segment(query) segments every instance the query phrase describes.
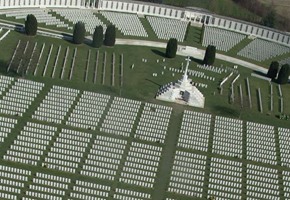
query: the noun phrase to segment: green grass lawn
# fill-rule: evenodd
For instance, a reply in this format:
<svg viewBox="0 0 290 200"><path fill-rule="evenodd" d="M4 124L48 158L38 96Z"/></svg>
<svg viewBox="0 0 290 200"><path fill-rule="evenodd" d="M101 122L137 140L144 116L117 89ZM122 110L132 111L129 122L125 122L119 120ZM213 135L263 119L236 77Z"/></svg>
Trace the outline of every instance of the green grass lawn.
<svg viewBox="0 0 290 200"><path fill-rule="evenodd" d="M95 49L86 44L75 45L67 41L39 36L31 37L12 31L1 43L6 49L0 53L1 73L5 75L6 68L11 59L18 41L21 40L21 48L29 41L31 46L29 48L30 53L35 42L37 42L37 47L32 60L33 66L27 75L23 75L23 78L45 83L44 88L23 117L19 117L0 114L2 116L17 118L19 122L0 149L1 159L28 121L54 126L58 128L55 136L48 146L51 146L63 128L67 128L91 133L93 138L97 135L126 139L128 143L114 181L103 180L76 174L72 176L72 174L42 167L40 166L50 149L46 150L38 165L33 167L22 164L0 160L1 164L31 170L33 174L25 186L26 191L37 171L71 178L72 182L65 194L65 199L69 199L69 195L76 180L83 180L112 186L109 199L113 199L112 196L116 187L129 188L137 191L149 193L156 199L161 200L169 197L184 200L197 198L166 192L169 181L175 150L179 150L208 156L208 165L211 157L215 157L242 162L244 175L248 163L265 166L278 169L280 174L284 170L290 171L288 168L277 165L269 165L248 160L219 155L213 153L181 148L176 146L181 125L183 110L189 110L208 113L212 113L212 121L216 115L242 119L246 121L250 121L272 125L276 127L289 127L289 121L278 119L279 109L279 100L277 84L273 84L274 109L270 112L269 83L251 76L252 71L241 66L237 69L240 77L234 85L235 101L231 104L229 100L231 82L237 74L233 75L224 85L222 94L219 93L218 85L229 74L234 65L220 60L215 60L215 66L227 69L225 73L219 74L198 68L197 64L201 61L195 60L191 62L189 68L201 72L210 77L215 77L214 81L190 76L194 82L207 84L208 88L200 88L206 99L205 108L201 109L159 101L154 98L160 86L180 78L183 73L173 72L169 68L181 69L181 63L185 64L185 58L180 56L173 59L167 59L163 62L164 49L136 46L128 46L118 45L114 47L103 47ZM48 123L32 119L33 114L53 85L57 85L77 89L81 91L91 91L111 95L111 99L116 96L142 101L142 106L147 102L173 107L172 114L165 144L160 144L142 141L133 137L142 109L138 113L131 136L125 138L98 131L86 130L67 126L63 123L59 124ZM135 141L159 146L163 148L161 161L157 173L157 180L153 189L149 189L122 183L118 181L131 143ZM200 42L200 28L190 27L186 41L182 44L202 48ZM284 109L286 114L290 114L290 106L288 105L290 84L282 86L284 101ZM124 86L120 85L120 55L124 55ZM245 80L248 76L250 83L253 108L249 108L248 97ZM259 113L257 94L257 88L261 89L263 100L263 113ZM206 165L205 175L204 198L208 190L210 167ZM45 46L36 75L33 74L41 48L45 42ZM72 80L68 80L72 64L75 48L77 51ZM92 145L93 139L91 139L77 172L79 172ZM61 45L61 49L55 71L55 78L51 77L58 49ZM45 65L51 44L53 47L45 75L43 75ZM244 40L241 45L236 47L228 55L234 54L250 41ZM69 48L63 79L61 79L66 48ZM213 124L211 125L209 149L212 149L213 131ZM29 52L23 56L19 50L16 57L26 59L30 57ZM239 85L241 85L243 94L243 108L240 100ZM112 59L115 54L115 76L112 75L113 68ZM111 104L112 99L101 118L102 122ZM149 40L157 40L150 29ZM242 188L242 199L245 199L246 188ZM281 195L284 187L280 184L279 190ZM246 178L243 176L243 187L246 183ZM143 58L147 59L147 63L141 62ZM17 65L20 59L16 59L14 64ZM65 116L66 120L73 109ZM114 77L115 86L111 85ZM106 62L104 65L104 57L106 53ZM88 61L88 54L89 50L91 54ZM96 73L96 83L93 82ZM145 22L142 18L142 23L147 26ZM157 77L151 75L157 73ZM244 142L244 150L247 143ZM277 138L277 128L275 134ZM131 68L132 64L136 67Z"/></svg>
<svg viewBox="0 0 290 200"><path fill-rule="evenodd" d="M18 40L21 40L23 45L29 40L32 47L36 41L38 44L36 52L39 54L41 47L45 43L44 51L39 63L38 71L35 77L31 71L27 76L27 78L49 82L53 80L57 83L68 85L73 85L82 90L91 90L95 91L101 89L112 94L145 101L150 101L155 102L154 97L157 91L160 86L177 79L181 77L182 73L174 73L168 69L173 68L181 69L181 63L185 63L184 58L179 56L174 59L166 59L163 63L163 49L144 47L122 46L116 46L113 48L103 47L98 50L84 44L76 46L70 42L58 39L44 38L42 36L28 37L12 31L2 43L4 45L10 47L8 51L3 52L0 59L5 63L9 63ZM208 88L199 88L205 94L206 100L206 104L205 111L220 114L232 114L236 117L240 116L240 103L229 104L230 83L232 79L227 82L224 87L224 91L222 95L219 94L218 85L221 80L230 73L229 71L220 75L212 72L196 68L197 63L193 61L190 65L191 69L204 72L208 76L215 77L215 81L212 82L202 78L192 77L194 82L199 82L208 84ZM245 78L249 77L250 79L253 107L252 111L259 115L256 91L261 87L262 95L265 99L263 102L264 113L261 115L267 115L269 107L269 84L265 81L250 77L251 71L239 66L240 77L236 83L236 87L241 84L244 89L244 98L246 98L247 93L245 89ZM124 87L120 88L120 57L122 53L124 56ZM77 54L73 71L72 80L69 80L69 75L71 70L73 55L75 48L77 48ZM53 48L46 72L45 77L43 77L44 67L47 61L49 49L53 43ZM52 78L52 73L59 45L61 49L55 72L55 78ZM115 53L115 73L114 77L115 87L112 86L112 57ZM218 60L217 59L214 66L220 66L233 68L232 64ZM67 48L69 48L63 79L60 79L64 62L64 58ZM96 62L97 50L99 54L96 83L94 85L94 77ZM85 81L88 53L91 49L91 54L89 62L87 80ZM103 79L104 55L106 51L106 60L104 81L103 85ZM223 111L222 107L226 107L231 108L231 112ZM39 58L35 56L31 63L36 63ZM235 88L236 98L240 97L237 88ZM278 109L274 109L273 119L278 112ZM147 63L142 62L142 58L147 58ZM158 73L157 77L152 76L153 73ZM286 85L281 88L286 89L290 86ZM284 111L288 111L287 103ZM159 59L159 64L155 61ZM131 69L133 63L135 67ZM277 108L277 102L275 107Z"/></svg>

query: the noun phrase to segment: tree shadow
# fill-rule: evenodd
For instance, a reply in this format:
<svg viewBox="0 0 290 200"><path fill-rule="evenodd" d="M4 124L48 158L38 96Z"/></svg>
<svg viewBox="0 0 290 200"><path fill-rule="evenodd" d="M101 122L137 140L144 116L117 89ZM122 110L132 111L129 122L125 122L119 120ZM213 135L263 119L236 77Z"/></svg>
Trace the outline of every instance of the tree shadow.
<svg viewBox="0 0 290 200"><path fill-rule="evenodd" d="M262 106L260 103L259 92L258 91L260 90L256 89L256 98L257 102L256 102L258 106L258 110L261 112L262 112L262 108L261 110Z"/></svg>
<svg viewBox="0 0 290 200"><path fill-rule="evenodd" d="M198 59L196 58L190 57L191 61L196 62L198 64L203 65L203 60Z"/></svg>
<svg viewBox="0 0 290 200"><path fill-rule="evenodd" d="M200 43L201 38L200 34L201 36L201 33L194 33L193 35L193 39L196 43Z"/></svg>
<svg viewBox="0 0 290 200"><path fill-rule="evenodd" d="M73 42L73 35L71 34L63 33L59 34L62 35L63 39L70 42Z"/></svg>
<svg viewBox="0 0 290 200"><path fill-rule="evenodd" d="M219 114L230 117L239 117L240 113L240 111L238 110L223 106L214 106L214 108Z"/></svg>
<svg viewBox="0 0 290 200"><path fill-rule="evenodd" d="M280 84L277 79L272 79L271 82L278 84ZM289 81L288 82L289 84Z"/></svg>
<svg viewBox="0 0 290 200"><path fill-rule="evenodd" d="M157 55L162 57L166 58L166 54L163 52L159 50L155 49L151 49L152 52Z"/></svg>
<svg viewBox="0 0 290 200"><path fill-rule="evenodd" d="M146 78L145 80L154 84L158 86L159 87L163 86L151 80Z"/></svg>
<svg viewBox="0 0 290 200"><path fill-rule="evenodd" d="M266 75L265 73L255 70L253 72L258 75L262 76L267 77L267 73Z"/></svg>
<svg viewBox="0 0 290 200"><path fill-rule="evenodd" d="M15 69L16 69L17 66L13 63L12 64L10 68L9 72L7 72L7 68L9 64L9 63L6 62L2 60L0 60L0 74L2 74L6 76L16 77L20 77L20 74L23 74L21 73L17 73Z"/></svg>

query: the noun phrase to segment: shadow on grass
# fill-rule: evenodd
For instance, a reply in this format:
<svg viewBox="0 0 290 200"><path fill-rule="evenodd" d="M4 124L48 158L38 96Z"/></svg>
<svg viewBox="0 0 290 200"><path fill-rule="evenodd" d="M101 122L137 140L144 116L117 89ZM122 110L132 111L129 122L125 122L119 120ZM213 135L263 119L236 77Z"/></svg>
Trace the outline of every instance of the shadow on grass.
<svg viewBox="0 0 290 200"><path fill-rule="evenodd" d="M220 115L224 115L225 116L238 118L240 115L240 111L238 110L223 106L214 106L214 110Z"/></svg>
<svg viewBox="0 0 290 200"><path fill-rule="evenodd" d="M258 75L263 76L269 78L266 76L268 75L264 73L259 71L254 70L253 72Z"/></svg>
<svg viewBox="0 0 290 200"><path fill-rule="evenodd" d="M0 74L7 76L16 77L20 77L20 75L16 73L15 69L18 67L14 64L11 65L11 71L10 69L8 73L7 71L8 63L2 60L0 60Z"/></svg>
<svg viewBox="0 0 290 200"><path fill-rule="evenodd" d="M200 36L194 36L193 39L194 42L198 44L200 44Z"/></svg>
<svg viewBox="0 0 290 200"><path fill-rule="evenodd" d="M145 80L154 84L158 86L159 87L163 86L151 80L146 78Z"/></svg>
<svg viewBox="0 0 290 200"><path fill-rule="evenodd" d="M201 32L199 33L194 33L193 35L193 39L196 43L200 43L201 39Z"/></svg>
<svg viewBox="0 0 290 200"><path fill-rule="evenodd" d="M259 92L258 91L260 90L256 89L256 97L257 101L256 104L257 102L259 112L262 112L261 108L262 104L261 106L260 103Z"/></svg>
<svg viewBox="0 0 290 200"><path fill-rule="evenodd" d="M200 65L203 65L203 60L201 60L196 58L190 57L191 61L195 62Z"/></svg>
<svg viewBox="0 0 290 200"><path fill-rule="evenodd" d="M166 58L166 57L165 53L159 50L155 49L151 49L152 52L157 55L162 57Z"/></svg>

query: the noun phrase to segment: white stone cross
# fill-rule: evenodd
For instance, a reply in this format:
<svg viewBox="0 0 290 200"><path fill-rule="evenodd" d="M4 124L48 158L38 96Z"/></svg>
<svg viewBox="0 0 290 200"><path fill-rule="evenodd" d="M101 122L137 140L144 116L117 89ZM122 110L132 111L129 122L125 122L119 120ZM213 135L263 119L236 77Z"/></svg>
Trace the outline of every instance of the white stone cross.
<svg viewBox="0 0 290 200"><path fill-rule="evenodd" d="M191 60L189 56L185 59L187 62L187 63L185 71L183 77L183 81L187 80L188 78L188 74L187 76L189 63Z"/></svg>

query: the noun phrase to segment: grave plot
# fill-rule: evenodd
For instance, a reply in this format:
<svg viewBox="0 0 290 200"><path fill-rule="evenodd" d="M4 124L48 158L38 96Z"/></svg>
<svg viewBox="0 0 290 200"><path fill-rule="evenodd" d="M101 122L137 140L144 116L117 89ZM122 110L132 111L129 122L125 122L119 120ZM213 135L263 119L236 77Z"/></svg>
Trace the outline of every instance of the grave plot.
<svg viewBox="0 0 290 200"><path fill-rule="evenodd" d="M76 182L71 192L70 191L70 196L69 200L77 199L90 200L96 199L101 200L103 200L108 199L110 190L112 188L109 186L103 185L96 183L88 182L86 181L76 180Z"/></svg>
<svg viewBox="0 0 290 200"><path fill-rule="evenodd" d="M0 96L2 95L11 84L14 80L14 78L0 75Z"/></svg>
<svg viewBox="0 0 290 200"><path fill-rule="evenodd" d="M23 58L24 58L27 51L27 47L29 46L29 41L23 41L19 40L16 46L12 57L7 68L7 72L11 71L19 73L19 69L22 62L23 62ZM25 70L21 71L22 72Z"/></svg>
<svg viewBox="0 0 290 200"><path fill-rule="evenodd" d="M87 129L96 130L96 129L105 109L106 109L108 103L110 99L110 96L97 93L90 92L84 91L75 108L71 114L70 115L66 124L69 125L76 127Z"/></svg>
<svg viewBox="0 0 290 200"><path fill-rule="evenodd" d="M233 157L237 157L242 158L243 140L243 121L241 120L234 119L218 116L216 116L215 122L212 151L214 153Z"/></svg>
<svg viewBox="0 0 290 200"><path fill-rule="evenodd" d="M89 48L87 55L86 65L85 69L84 78L84 82L87 82L88 78L89 69L90 65L91 54L91 50Z"/></svg>
<svg viewBox="0 0 290 200"><path fill-rule="evenodd" d="M174 161L170 177L170 183L169 181L168 191L174 193L180 194L192 197L202 198L203 188L204 190L204 184L206 164L206 156L197 154L180 151L176 151L175 158L174 156Z"/></svg>
<svg viewBox="0 0 290 200"><path fill-rule="evenodd" d="M253 198L264 199L279 200L280 198L279 185L278 175L278 171L279 170L270 168L249 164L247 166L247 178L246 187L247 191L246 194L248 199Z"/></svg>
<svg viewBox="0 0 290 200"><path fill-rule="evenodd" d="M164 143L165 141L166 136L170 119L172 110L172 108L155 104L147 103L146 103L141 115L140 121L139 121L136 132L134 137L140 139L149 141L153 142Z"/></svg>
<svg viewBox="0 0 290 200"><path fill-rule="evenodd" d="M136 119L139 109L141 105L141 102L133 100L117 97L115 97L107 114L104 121L101 126L100 131L105 132L112 134L120 135L124 136L129 137Z"/></svg>
<svg viewBox="0 0 290 200"><path fill-rule="evenodd" d="M183 42L185 38L186 31L188 24L188 22L187 21L183 21L172 19L157 17L148 16L146 17L152 28L155 33L159 39L163 39L167 40L171 38L176 38L179 42Z"/></svg>
<svg viewBox="0 0 290 200"><path fill-rule="evenodd" d="M119 77L120 87L123 87L124 77L124 56L122 53L120 56L120 68Z"/></svg>
<svg viewBox="0 0 290 200"><path fill-rule="evenodd" d="M11 115L16 115L23 116L23 115L27 110L34 100L38 95L44 86L44 84L28 80L22 79L18 79L5 95L1 101L0 99L0 113Z"/></svg>
<svg viewBox="0 0 290 200"><path fill-rule="evenodd" d="M87 10L69 9L53 9L53 12L55 12L74 24L75 24L80 21L84 23L85 24L85 28L88 33L93 34L95 27L100 25L103 26L105 32L106 28L106 25L96 16L94 14L91 10ZM72 29L72 26L71 28L68 29Z"/></svg>
<svg viewBox="0 0 290 200"><path fill-rule="evenodd" d="M67 61L68 58L67 51L69 52L69 47L65 45L60 45L57 47L57 51L53 53L53 59L50 61L53 61L53 63L52 67L51 66L48 68L52 68L51 71L51 74L48 73L52 78L61 79L65 72L69 67L68 66L66 70L66 66L65 68Z"/></svg>
<svg viewBox="0 0 290 200"><path fill-rule="evenodd" d="M47 74L48 68L48 66L50 62L50 57L51 59L52 52L54 48L53 44L51 44L49 48L49 51L45 62L43 71L42 72L42 76L46 76L48 73Z"/></svg>
<svg viewBox="0 0 290 200"><path fill-rule="evenodd" d="M120 78L121 79L124 77L120 77L123 69L122 70L121 62L120 64L122 58L117 53L113 52L109 54L107 54L106 62L107 62L106 68L108 69L103 69L103 76L102 78L103 84L111 86L116 87L122 86L120 82Z"/></svg>
<svg viewBox="0 0 290 200"><path fill-rule="evenodd" d="M20 19L25 20L28 14L33 14L36 18L38 23L47 25L52 26L52 25L58 27L67 27L69 26L59 19L58 20L55 16L51 16L53 15L47 12L49 11L45 9L27 9L28 8L24 9L10 10L5 11L1 11L1 14L5 14L6 17L13 17L18 20Z"/></svg>
<svg viewBox="0 0 290 200"><path fill-rule="evenodd" d="M94 72L93 70L93 83L96 84L97 80L98 74L99 60L100 54L99 50L98 50L95 55Z"/></svg>
<svg viewBox="0 0 290 200"><path fill-rule="evenodd" d="M193 149L203 151L208 151L208 146L210 130L211 122L211 116L212 115L203 113L195 112L184 110L184 112L181 127L179 136L177 146L185 148Z"/></svg>
<svg viewBox="0 0 290 200"><path fill-rule="evenodd" d="M9 36L7 35L12 31L10 29L6 29L1 27L0 30L0 40L1 42L4 38L5 40L5 37Z"/></svg>
<svg viewBox="0 0 290 200"><path fill-rule="evenodd" d="M284 194L285 199L289 199L290 197L290 172L288 171L282 171L282 178L283 182Z"/></svg>
<svg viewBox="0 0 290 200"><path fill-rule="evenodd" d="M96 136L94 143L91 148L80 173L80 174L92 177L96 177L101 179L114 180L122 158L127 142L126 140L102 136Z"/></svg>
<svg viewBox="0 0 290 200"><path fill-rule="evenodd" d="M69 110L73 104L79 92L79 90L57 86L53 86L50 91L37 109L32 117L33 119L37 119L43 121L51 122L60 124L67 114Z"/></svg>
<svg viewBox="0 0 290 200"><path fill-rule="evenodd" d="M61 133L59 135L54 143L50 149L42 165L43 166L49 168L72 173L76 173L76 169L78 168L81 161L90 141L92 134L88 133L82 132L66 129L62 129Z"/></svg>
<svg viewBox="0 0 290 200"><path fill-rule="evenodd" d="M20 194L24 191L25 187L25 184L28 183L28 177L31 176L31 171L25 170L18 168L11 167L3 165L0 165L0 198L3 199L10 199L15 200L19 199L18 196L21 197Z"/></svg>
<svg viewBox="0 0 290 200"><path fill-rule="evenodd" d="M281 165L285 167L290 167L290 140L289 136L290 132L290 129L282 128L278 127L279 144L281 160Z"/></svg>
<svg viewBox="0 0 290 200"><path fill-rule="evenodd" d="M18 64L16 72L19 74L25 74L27 70L29 62L30 62L30 58L31 58L33 53L34 47L35 44L33 44L29 41L27 41L25 45L25 47L23 51L24 52L21 52L20 56L21 56L20 60Z"/></svg>
<svg viewBox="0 0 290 200"><path fill-rule="evenodd" d="M288 53L290 52L290 48L277 43L272 42L257 38L247 45L247 46L237 53L237 55L247 58L257 61L261 62L265 60L271 59L283 54Z"/></svg>
<svg viewBox="0 0 290 200"><path fill-rule="evenodd" d="M37 58L35 59L37 59L35 67L32 68L34 68L33 73L34 77L35 76L41 73L42 69L42 68L44 65L45 64L41 62L45 62L44 61L43 55L47 55L48 54L47 50L48 51L46 47L46 45L44 42L41 46L40 52L37 53Z"/></svg>
<svg viewBox="0 0 290 200"><path fill-rule="evenodd" d="M242 199L242 163L240 162L232 161L219 158L215 158L213 157L211 158L210 169L209 179L208 192L208 197L213 196L217 197L217 199Z"/></svg>
<svg viewBox="0 0 290 200"><path fill-rule="evenodd" d="M35 198L42 199L46 199L61 200L64 198L65 194L69 188L69 184L71 183L71 179L65 177L48 174L44 173L36 172L36 174L24 195L23 200L31 200Z"/></svg>
<svg viewBox="0 0 290 200"><path fill-rule="evenodd" d="M56 55L55 53L55 58L53 59L53 63L50 75L51 75L52 78L55 78L56 71L60 58L61 51L62 49L61 45L59 45L57 51Z"/></svg>
<svg viewBox="0 0 290 200"><path fill-rule="evenodd" d="M66 79L67 79L69 72L69 67L71 66L69 62L71 61L72 55L71 50L70 52L70 48L71 47L67 46L65 51L65 55L63 60L62 65L60 77L61 80Z"/></svg>
<svg viewBox="0 0 290 200"><path fill-rule="evenodd" d="M111 76L111 85L114 86L115 86L115 68L116 56L114 52L112 55L112 60L111 69L112 67Z"/></svg>
<svg viewBox="0 0 290 200"><path fill-rule="evenodd" d="M71 67L69 74L69 80L71 80L74 72L75 65L75 61L77 57L77 48L75 48L74 51L72 60Z"/></svg>
<svg viewBox="0 0 290 200"><path fill-rule="evenodd" d="M229 31L224 29L220 29L215 27L205 26L203 39L202 44L202 46L206 47L209 45L211 45L216 46L217 50L225 51L227 52L239 43L244 39L246 38L246 35L238 33L232 32L234 31Z"/></svg>
<svg viewBox="0 0 290 200"><path fill-rule="evenodd" d="M1 144L1 143L5 142L5 138L7 138L10 133L11 133L13 128L14 128L18 121L19 120L4 117L0 117L0 146Z"/></svg>
<svg viewBox="0 0 290 200"><path fill-rule="evenodd" d="M13 63L15 59L18 59L18 56L16 56L17 52L19 52L22 50L18 50L21 43L21 40L18 40L18 42L15 48L14 49L13 54L11 58L7 67L7 72L8 72L12 69L14 69L14 72L17 65Z"/></svg>
<svg viewBox="0 0 290 200"><path fill-rule="evenodd" d="M113 198L116 199L120 199L137 200L147 200L151 199L151 194L145 193L144 192L140 192L132 190L119 188L116 188Z"/></svg>
<svg viewBox="0 0 290 200"><path fill-rule="evenodd" d="M136 142L132 142L131 146L124 165L119 180L121 182L138 186L149 188L153 188L155 182L157 170L159 165L159 163L161 156L162 148L155 146Z"/></svg>
<svg viewBox="0 0 290 200"><path fill-rule="evenodd" d="M283 92L282 91L280 83L277 88L278 88L279 95L278 99L279 97L279 104L278 102L279 106L279 111L280 113L284 113L284 110L286 107L284 104Z"/></svg>
<svg viewBox="0 0 290 200"><path fill-rule="evenodd" d="M32 50L27 66L25 73L26 75L28 74L32 74L32 72L34 72L33 66L34 68L36 65L36 60L39 55L37 54L39 54L38 49L38 44L36 41L35 43Z"/></svg>
<svg viewBox="0 0 290 200"><path fill-rule="evenodd" d="M4 160L8 160L21 163L34 165L36 166L40 160L41 156L43 155L54 135L58 128L55 127L39 124L27 122L27 124L20 133L17 138L10 147L7 151L3 158Z"/></svg>
<svg viewBox="0 0 290 200"><path fill-rule="evenodd" d="M140 20L136 14L132 14L113 12L101 12L102 15L106 18L113 24L126 36L133 36L144 37L148 37L148 35L142 24Z"/></svg>
<svg viewBox="0 0 290 200"><path fill-rule="evenodd" d="M247 138L246 142L247 148L247 159L249 160L253 160L258 162L262 162L274 165L277 165L276 146L275 140L274 127L272 126L261 124L251 122L247 122Z"/></svg>
<svg viewBox="0 0 290 200"><path fill-rule="evenodd" d="M109 84L109 83L108 79L106 82L106 75L107 73L110 74L106 71L112 70L109 68L109 70L106 70L107 66L107 52L105 51L103 55L102 71L101 74L102 75L101 82L102 86L103 85L107 84L105 83Z"/></svg>

